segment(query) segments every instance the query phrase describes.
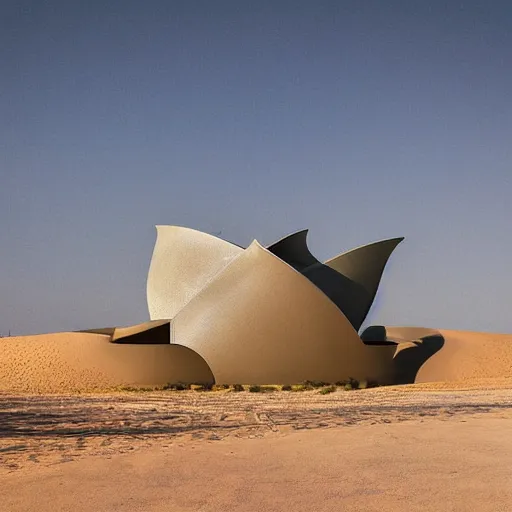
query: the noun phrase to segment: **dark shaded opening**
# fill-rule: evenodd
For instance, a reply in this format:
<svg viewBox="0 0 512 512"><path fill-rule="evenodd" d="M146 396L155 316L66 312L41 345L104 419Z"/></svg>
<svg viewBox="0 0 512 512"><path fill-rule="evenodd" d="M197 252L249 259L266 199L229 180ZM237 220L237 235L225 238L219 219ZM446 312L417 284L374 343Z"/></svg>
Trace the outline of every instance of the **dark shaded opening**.
<svg viewBox="0 0 512 512"><path fill-rule="evenodd" d="M140 332L127 335L116 339L112 342L120 344L170 344L170 322L167 322L162 325L146 329Z"/></svg>
<svg viewBox="0 0 512 512"><path fill-rule="evenodd" d="M364 330L360 336L361 340L367 345L381 346L386 345L396 345L396 342L389 340L387 340L387 336L385 327L380 325L376 325L374 326L370 326Z"/></svg>

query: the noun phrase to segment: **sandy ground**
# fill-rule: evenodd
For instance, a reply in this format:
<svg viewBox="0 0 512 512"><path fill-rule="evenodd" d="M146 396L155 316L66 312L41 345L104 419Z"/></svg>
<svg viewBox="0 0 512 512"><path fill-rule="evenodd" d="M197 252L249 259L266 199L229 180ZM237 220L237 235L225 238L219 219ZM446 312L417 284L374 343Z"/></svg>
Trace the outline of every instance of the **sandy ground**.
<svg viewBox="0 0 512 512"><path fill-rule="evenodd" d="M483 333L463 331L439 330L445 341L444 346L435 354L425 362L418 372L416 382L455 381L466 379L472 379L480 377L512 377L512 335L508 334Z"/></svg>
<svg viewBox="0 0 512 512"><path fill-rule="evenodd" d="M111 343L109 335L79 332L75 333L61 333L5 338L1 339L0 376L0 392L27 393L80 393L127 387L162 387L171 382L213 382L214 378L208 365L198 354L183 346L172 344L149 344ZM390 353L381 353L386 374L395 375L394 383L421 382L456 381L483 378L512 378L512 335L441 330L407 327L385 327L389 337L401 340L393 360ZM441 342L437 352L431 350L432 340L417 344L414 339L438 332ZM134 341L137 332L153 324L149 323L118 330L121 336L128 335L128 340ZM394 351L393 347L371 347L372 350ZM367 369L370 375L371 361L370 357ZM168 332L164 330L160 336L157 341ZM281 383L295 384L299 382L289 381ZM255 382L242 381L242 385ZM229 385L237 382L228 380Z"/></svg>
<svg viewBox="0 0 512 512"><path fill-rule="evenodd" d="M4 338L0 339L1 356L0 361L0 392L37 393L74 393L126 386L165 386L171 379L175 382L211 382L213 378L209 367L199 355L184 346L165 344L142 344L110 343L110 336L95 333L73 332L58 333ZM120 329L124 332L131 329ZM137 329L141 325L131 328Z"/></svg>
<svg viewBox="0 0 512 512"><path fill-rule="evenodd" d="M320 394L316 391L293 393L268 393L172 392L61 396L0 395L0 509L7 511L198 511L360 511L512 511L512 388L510 380L420 385Z"/></svg>
<svg viewBox="0 0 512 512"><path fill-rule="evenodd" d="M421 364L414 382L428 382L447 381L456 382L462 380L482 378L495 378L512 377L512 335L495 333L449 330L441 329L437 330L409 327L385 327L389 337L405 340L413 340L419 337L440 334L444 341L441 348Z"/></svg>

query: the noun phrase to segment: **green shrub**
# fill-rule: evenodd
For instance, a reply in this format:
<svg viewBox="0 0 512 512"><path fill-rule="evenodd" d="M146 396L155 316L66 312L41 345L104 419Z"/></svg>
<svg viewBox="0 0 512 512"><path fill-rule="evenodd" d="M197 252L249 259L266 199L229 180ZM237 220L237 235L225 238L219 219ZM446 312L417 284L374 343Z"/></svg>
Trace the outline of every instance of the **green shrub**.
<svg viewBox="0 0 512 512"><path fill-rule="evenodd" d="M326 395L330 393L335 392L337 388L336 387L335 385L331 385L321 389L319 392L319 394L324 395Z"/></svg>
<svg viewBox="0 0 512 512"><path fill-rule="evenodd" d="M278 391L278 387L271 385L251 385L249 388L249 392L258 393L256 392L261 392L265 393L266 392L271 392Z"/></svg>
<svg viewBox="0 0 512 512"><path fill-rule="evenodd" d="M343 387L346 391L348 391L358 389L359 385L359 381L350 377L349 380L344 382Z"/></svg>
<svg viewBox="0 0 512 512"><path fill-rule="evenodd" d="M290 391L292 390L292 386L290 385L283 385L281 388L282 391Z"/></svg>
<svg viewBox="0 0 512 512"><path fill-rule="evenodd" d="M293 385L291 391L296 392L300 392L310 390L314 388L308 384L302 383L304 384Z"/></svg>
<svg viewBox="0 0 512 512"><path fill-rule="evenodd" d="M211 383L203 383L199 384L194 384L190 386L190 389L200 392L203 391L211 391L213 388L213 384Z"/></svg>
<svg viewBox="0 0 512 512"><path fill-rule="evenodd" d="M243 392L245 390L243 386L244 385L238 384L234 384L232 390L235 392Z"/></svg>
<svg viewBox="0 0 512 512"><path fill-rule="evenodd" d="M214 384L212 388L213 391L220 391L225 390L230 388L229 384Z"/></svg>
<svg viewBox="0 0 512 512"><path fill-rule="evenodd" d="M162 387L163 390L182 391L188 389L190 389L189 385L186 385L182 383L169 383Z"/></svg>
<svg viewBox="0 0 512 512"><path fill-rule="evenodd" d="M322 381L315 381L307 380L303 382L304 385L308 387L308 389L314 388L318 388L323 387L328 385L330 384Z"/></svg>

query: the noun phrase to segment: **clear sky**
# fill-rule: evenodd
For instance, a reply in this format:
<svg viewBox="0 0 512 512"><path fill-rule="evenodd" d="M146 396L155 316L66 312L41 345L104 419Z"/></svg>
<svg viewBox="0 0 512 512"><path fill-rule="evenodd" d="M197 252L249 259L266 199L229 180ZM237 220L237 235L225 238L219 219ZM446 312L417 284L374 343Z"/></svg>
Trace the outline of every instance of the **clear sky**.
<svg viewBox="0 0 512 512"><path fill-rule="evenodd" d="M243 245L255 238L265 245L294 230L310 227L310 250L321 260L371 241L403 235L407 239L394 251L368 322L512 333L512 1L397 0L231 0L93 0L1 1L0 12L0 333L24 334L137 323L148 319L145 284L158 224L182 225L209 232Z"/></svg>

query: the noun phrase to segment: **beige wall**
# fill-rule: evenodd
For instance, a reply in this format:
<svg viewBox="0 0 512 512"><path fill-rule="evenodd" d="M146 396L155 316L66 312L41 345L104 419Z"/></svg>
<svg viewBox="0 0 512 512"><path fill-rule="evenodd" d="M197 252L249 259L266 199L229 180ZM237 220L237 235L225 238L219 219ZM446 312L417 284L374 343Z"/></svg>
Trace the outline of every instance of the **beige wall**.
<svg viewBox="0 0 512 512"><path fill-rule="evenodd" d="M209 365L218 383L296 383L307 379L333 382L351 377L376 379L382 381L389 379L392 363L393 347L366 347L346 318L328 298L303 276L255 242L249 248L218 275L178 313L172 324L172 342L187 346L202 355Z"/></svg>

